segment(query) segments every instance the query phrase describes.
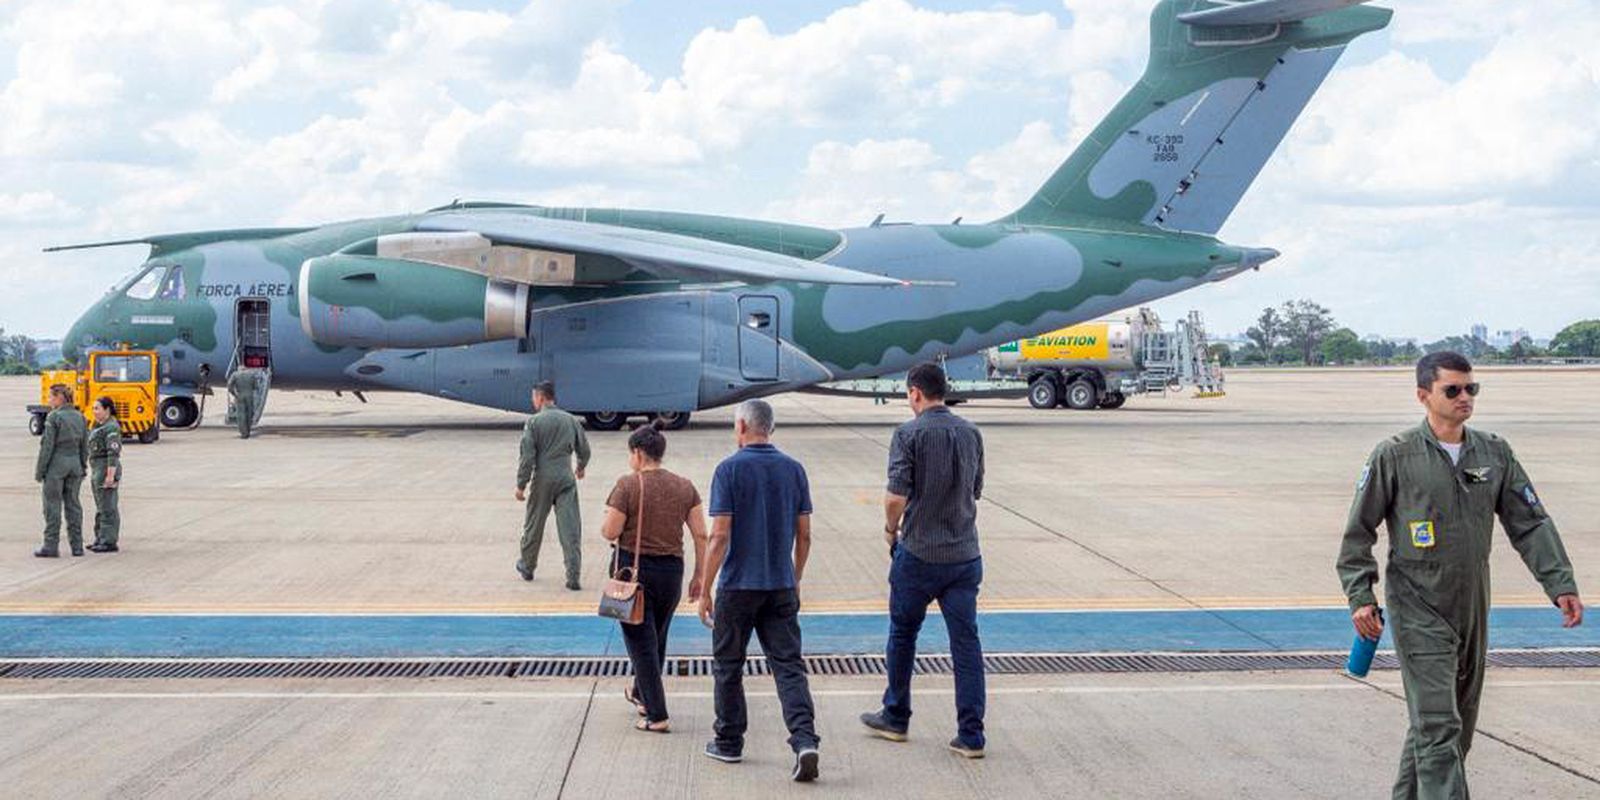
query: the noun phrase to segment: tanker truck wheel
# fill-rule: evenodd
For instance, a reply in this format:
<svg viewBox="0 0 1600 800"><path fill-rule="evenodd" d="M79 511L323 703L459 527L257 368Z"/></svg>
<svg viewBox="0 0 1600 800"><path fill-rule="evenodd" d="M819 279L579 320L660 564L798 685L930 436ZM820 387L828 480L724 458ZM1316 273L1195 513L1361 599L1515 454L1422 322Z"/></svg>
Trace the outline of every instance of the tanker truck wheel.
<svg viewBox="0 0 1600 800"><path fill-rule="evenodd" d="M1109 392L1100 400L1100 407L1104 409L1116 409L1122 407L1126 401L1126 395L1120 392Z"/></svg>
<svg viewBox="0 0 1600 800"><path fill-rule="evenodd" d="M1029 402L1036 409L1054 409L1059 403L1059 395L1056 382L1051 376L1041 376L1033 381L1029 387Z"/></svg>
<svg viewBox="0 0 1600 800"><path fill-rule="evenodd" d="M1099 405L1100 399L1097 389L1091 381L1079 379L1068 386L1066 394L1066 405L1075 410L1085 410L1092 409Z"/></svg>
<svg viewBox="0 0 1600 800"><path fill-rule="evenodd" d="M30 414L28 425L29 432L34 436L42 436L45 428L46 419L46 415L42 414Z"/></svg>

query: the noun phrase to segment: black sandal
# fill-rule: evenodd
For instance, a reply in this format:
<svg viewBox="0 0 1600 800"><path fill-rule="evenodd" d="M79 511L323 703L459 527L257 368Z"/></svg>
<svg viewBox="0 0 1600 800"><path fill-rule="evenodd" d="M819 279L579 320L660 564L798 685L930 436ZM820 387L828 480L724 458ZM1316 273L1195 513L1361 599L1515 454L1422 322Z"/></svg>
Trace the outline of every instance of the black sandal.
<svg viewBox="0 0 1600 800"><path fill-rule="evenodd" d="M632 686L624 688L623 693L625 699L634 706L637 713L640 717L646 717L648 713L646 707L638 698L634 689Z"/></svg>

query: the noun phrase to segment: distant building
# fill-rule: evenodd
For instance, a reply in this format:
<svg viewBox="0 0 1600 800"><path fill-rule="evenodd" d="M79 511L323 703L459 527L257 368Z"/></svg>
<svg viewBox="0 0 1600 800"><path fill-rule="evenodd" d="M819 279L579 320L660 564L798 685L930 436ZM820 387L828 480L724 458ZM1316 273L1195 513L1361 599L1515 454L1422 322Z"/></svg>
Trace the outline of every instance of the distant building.
<svg viewBox="0 0 1600 800"><path fill-rule="evenodd" d="M1489 338L1489 332L1486 324L1482 323L1476 323L1470 327L1470 337L1479 341L1488 342Z"/></svg>
<svg viewBox="0 0 1600 800"><path fill-rule="evenodd" d="M1525 329L1520 328L1513 330L1504 330L1496 331L1488 341L1490 345L1498 349L1506 349L1520 342L1532 340L1529 332Z"/></svg>

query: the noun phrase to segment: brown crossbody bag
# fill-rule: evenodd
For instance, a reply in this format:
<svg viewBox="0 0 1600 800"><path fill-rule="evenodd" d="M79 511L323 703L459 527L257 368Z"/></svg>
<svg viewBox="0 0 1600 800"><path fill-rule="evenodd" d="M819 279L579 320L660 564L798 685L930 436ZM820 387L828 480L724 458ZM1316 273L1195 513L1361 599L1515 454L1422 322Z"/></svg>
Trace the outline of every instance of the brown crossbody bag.
<svg viewBox="0 0 1600 800"><path fill-rule="evenodd" d="M620 541L614 547L611 576L604 585L597 612L599 616L618 620L624 624L639 624L643 621L645 606L645 594L639 582L639 572L645 500L645 487L642 471L638 475L639 496L636 519L636 535L632 568L620 567Z"/></svg>

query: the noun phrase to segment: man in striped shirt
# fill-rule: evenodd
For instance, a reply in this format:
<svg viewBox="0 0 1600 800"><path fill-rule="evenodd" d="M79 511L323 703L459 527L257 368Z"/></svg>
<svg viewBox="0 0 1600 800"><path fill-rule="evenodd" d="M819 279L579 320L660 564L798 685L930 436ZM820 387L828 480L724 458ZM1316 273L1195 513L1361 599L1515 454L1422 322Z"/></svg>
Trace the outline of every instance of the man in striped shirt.
<svg viewBox="0 0 1600 800"><path fill-rule="evenodd" d="M982 437L975 425L953 414L945 403L948 382L941 367L927 362L912 369L907 377L907 396L916 418L898 427L891 442L888 469L885 534L891 550L890 593L891 628L887 646L888 683L881 711L862 715L861 720L874 734L892 741L905 741L911 715L910 687L917 637L931 602L938 601L946 625L955 673L958 735L948 743L952 751L967 758L982 758L984 751L985 678L976 617L976 602L983 573L976 524L977 501L981 498L984 470Z"/></svg>

